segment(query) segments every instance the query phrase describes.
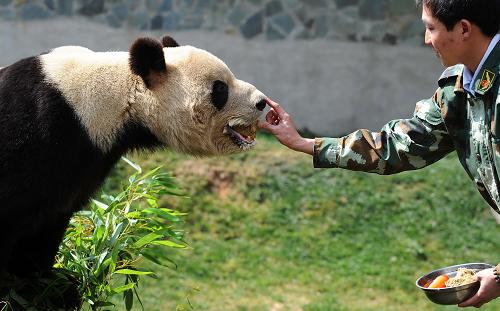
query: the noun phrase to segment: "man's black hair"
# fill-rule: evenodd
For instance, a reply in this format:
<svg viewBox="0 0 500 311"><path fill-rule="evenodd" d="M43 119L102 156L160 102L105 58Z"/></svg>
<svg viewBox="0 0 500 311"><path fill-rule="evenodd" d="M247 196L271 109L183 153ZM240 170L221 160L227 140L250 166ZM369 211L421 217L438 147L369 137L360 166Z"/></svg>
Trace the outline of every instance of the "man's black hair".
<svg viewBox="0 0 500 311"><path fill-rule="evenodd" d="M460 20L465 19L478 26L484 35L491 37L495 36L500 31L500 0L416 0L418 6L426 6L437 19L446 26L447 30L451 31L453 28Z"/></svg>

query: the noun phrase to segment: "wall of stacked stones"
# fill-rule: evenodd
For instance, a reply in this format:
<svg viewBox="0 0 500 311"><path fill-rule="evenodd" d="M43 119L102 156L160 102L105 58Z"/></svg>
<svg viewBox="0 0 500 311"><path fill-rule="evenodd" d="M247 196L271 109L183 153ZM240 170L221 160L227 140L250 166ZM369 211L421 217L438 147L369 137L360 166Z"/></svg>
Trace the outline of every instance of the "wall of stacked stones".
<svg viewBox="0 0 500 311"><path fill-rule="evenodd" d="M408 43L421 44L423 27L419 19L414 0L145 0L141 1L131 0L0 0L0 20L22 20L49 19L55 16L84 16L96 22L103 23L115 28L129 28L143 30L158 30L171 31L200 29L219 31L240 36L246 39L262 38L266 40L295 39L313 39L317 38L336 39L358 42L378 42L387 44Z"/></svg>

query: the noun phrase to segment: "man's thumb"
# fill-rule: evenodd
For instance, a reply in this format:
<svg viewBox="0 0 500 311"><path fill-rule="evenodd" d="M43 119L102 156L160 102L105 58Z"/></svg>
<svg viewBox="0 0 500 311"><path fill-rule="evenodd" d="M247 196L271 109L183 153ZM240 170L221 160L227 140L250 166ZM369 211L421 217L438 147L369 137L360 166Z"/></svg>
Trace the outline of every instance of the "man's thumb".
<svg viewBox="0 0 500 311"><path fill-rule="evenodd" d="M258 124L258 126L259 128L267 131L272 132L273 126L273 125L265 121L260 121L259 119Z"/></svg>

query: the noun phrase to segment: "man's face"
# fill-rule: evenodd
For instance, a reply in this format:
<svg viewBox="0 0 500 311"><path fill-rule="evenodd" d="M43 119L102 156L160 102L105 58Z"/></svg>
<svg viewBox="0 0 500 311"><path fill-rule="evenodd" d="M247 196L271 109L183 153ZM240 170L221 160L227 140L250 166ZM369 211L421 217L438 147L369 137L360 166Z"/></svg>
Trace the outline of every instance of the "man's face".
<svg viewBox="0 0 500 311"><path fill-rule="evenodd" d="M437 19L428 8L424 4L422 12L422 20L426 28L425 35L425 45L431 45L444 66L447 67L461 63L461 50L463 47L461 43L461 35L462 31L459 23L457 23L451 31L447 30L446 26Z"/></svg>

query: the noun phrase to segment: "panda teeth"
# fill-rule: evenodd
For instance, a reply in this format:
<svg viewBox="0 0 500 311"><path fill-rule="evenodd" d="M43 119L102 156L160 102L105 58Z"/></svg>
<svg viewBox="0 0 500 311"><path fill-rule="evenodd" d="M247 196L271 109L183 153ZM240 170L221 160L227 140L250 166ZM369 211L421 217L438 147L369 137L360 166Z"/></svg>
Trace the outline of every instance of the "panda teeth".
<svg viewBox="0 0 500 311"><path fill-rule="evenodd" d="M241 121L243 120L237 119L233 119L229 121L228 124L230 127L234 128L234 127L239 125L240 126L245 126L245 122Z"/></svg>
<svg viewBox="0 0 500 311"><path fill-rule="evenodd" d="M255 145L255 141L252 137L248 137L244 136L233 129L230 125L226 125L223 131L224 134L229 134L230 136L237 145L244 149L247 149L252 146Z"/></svg>

